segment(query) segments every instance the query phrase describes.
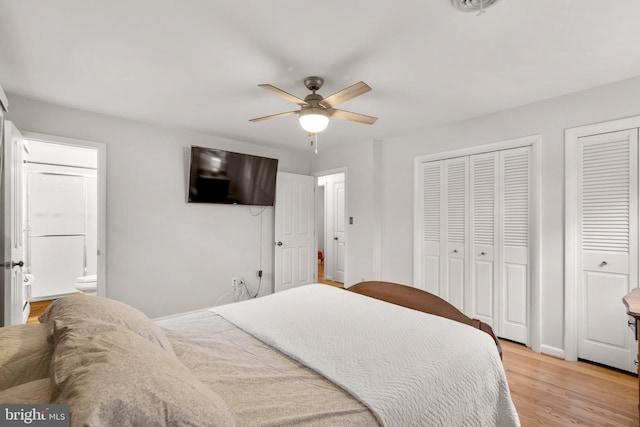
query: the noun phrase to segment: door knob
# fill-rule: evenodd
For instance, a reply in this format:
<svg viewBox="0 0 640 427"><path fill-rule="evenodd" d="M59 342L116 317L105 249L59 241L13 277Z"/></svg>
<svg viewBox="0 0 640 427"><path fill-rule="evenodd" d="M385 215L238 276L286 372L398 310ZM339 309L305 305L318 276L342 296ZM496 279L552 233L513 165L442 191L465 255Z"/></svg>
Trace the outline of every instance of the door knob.
<svg viewBox="0 0 640 427"><path fill-rule="evenodd" d="M453 253L458 253L458 251L459 250L455 249L454 248Z"/></svg>
<svg viewBox="0 0 640 427"><path fill-rule="evenodd" d="M600 265L602 267L606 266L608 263L606 261L602 261Z"/></svg>
<svg viewBox="0 0 640 427"><path fill-rule="evenodd" d="M337 242L338 238L339 237L334 237L334 241L335 239Z"/></svg>
<svg viewBox="0 0 640 427"><path fill-rule="evenodd" d="M480 255L483 256L487 254L485 252L481 252Z"/></svg>
<svg viewBox="0 0 640 427"><path fill-rule="evenodd" d="M277 246L281 246L284 244L280 241L279 241L277 242L276 243Z"/></svg>
<svg viewBox="0 0 640 427"><path fill-rule="evenodd" d="M12 261L11 264L11 266L12 268L18 266L18 267L22 267L24 266L24 262L22 261L16 262Z"/></svg>

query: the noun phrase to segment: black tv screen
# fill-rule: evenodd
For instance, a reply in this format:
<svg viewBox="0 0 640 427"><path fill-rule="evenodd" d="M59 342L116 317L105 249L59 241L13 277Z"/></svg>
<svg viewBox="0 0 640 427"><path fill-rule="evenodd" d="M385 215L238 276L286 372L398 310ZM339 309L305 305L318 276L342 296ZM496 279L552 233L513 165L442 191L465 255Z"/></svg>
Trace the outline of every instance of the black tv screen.
<svg viewBox="0 0 640 427"><path fill-rule="evenodd" d="M277 168L278 160L270 158L238 153L213 148L197 147L191 147L190 172L189 178L188 203L211 203L268 206L274 206Z"/></svg>

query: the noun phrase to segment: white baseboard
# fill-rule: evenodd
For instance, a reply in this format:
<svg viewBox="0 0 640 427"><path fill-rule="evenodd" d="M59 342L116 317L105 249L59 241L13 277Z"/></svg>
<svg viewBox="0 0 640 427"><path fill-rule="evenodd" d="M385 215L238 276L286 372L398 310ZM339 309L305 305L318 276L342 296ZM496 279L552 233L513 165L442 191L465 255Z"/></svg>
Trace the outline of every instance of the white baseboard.
<svg viewBox="0 0 640 427"><path fill-rule="evenodd" d="M540 347L540 351L541 353L549 355L563 359L565 358L565 353L564 349L554 347L546 345L541 345Z"/></svg>

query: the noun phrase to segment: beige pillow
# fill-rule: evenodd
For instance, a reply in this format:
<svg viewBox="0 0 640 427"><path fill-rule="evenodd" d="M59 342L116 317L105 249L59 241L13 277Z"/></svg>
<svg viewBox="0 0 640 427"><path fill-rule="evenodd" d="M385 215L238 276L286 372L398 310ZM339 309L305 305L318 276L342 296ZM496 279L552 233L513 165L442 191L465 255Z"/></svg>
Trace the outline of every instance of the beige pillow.
<svg viewBox="0 0 640 427"><path fill-rule="evenodd" d="M137 425L206 426L233 426L236 422L234 416L220 396L201 382L173 355L126 329L97 320L88 321L83 325L67 325L63 319L54 319L54 349L51 368L53 388L52 403L69 404L71 425L112 426Z"/></svg>
<svg viewBox="0 0 640 427"><path fill-rule="evenodd" d="M105 322L124 327L173 353L172 347L163 331L142 312L122 302L116 300L98 296L70 296L59 299L52 303L39 318L40 323L49 323L53 319L65 319L72 318L80 320L97 319Z"/></svg>
<svg viewBox="0 0 640 427"><path fill-rule="evenodd" d="M50 403L51 395L52 394L51 379L47 377L22 384L0 391L0 404L46 404Z"/></svg>
<svg viewBox="0 0 640 427"><path fill-rule="evenodd" d="M48 329L46 325L36 324L23 324L0 328L0 390L4 390L18 385L49 376L49 366L52 350L51 346L47 339Z"/></svg>

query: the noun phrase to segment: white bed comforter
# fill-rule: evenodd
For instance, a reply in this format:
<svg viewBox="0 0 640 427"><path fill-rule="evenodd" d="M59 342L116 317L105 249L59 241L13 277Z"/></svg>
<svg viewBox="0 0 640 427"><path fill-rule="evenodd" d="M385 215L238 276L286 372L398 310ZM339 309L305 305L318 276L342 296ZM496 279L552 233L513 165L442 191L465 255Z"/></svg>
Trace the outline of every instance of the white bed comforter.
<svg viewBox="0 0 640 427"><path fill-rule="evenodd" d="M324 285L308 285L253 300L217 307L211 309L250 334L318 372L350 393L368 406L381 423L386 426L518 426L519 419L511 398L505 374L495 344L488 334L467 325Z"/></svg>

